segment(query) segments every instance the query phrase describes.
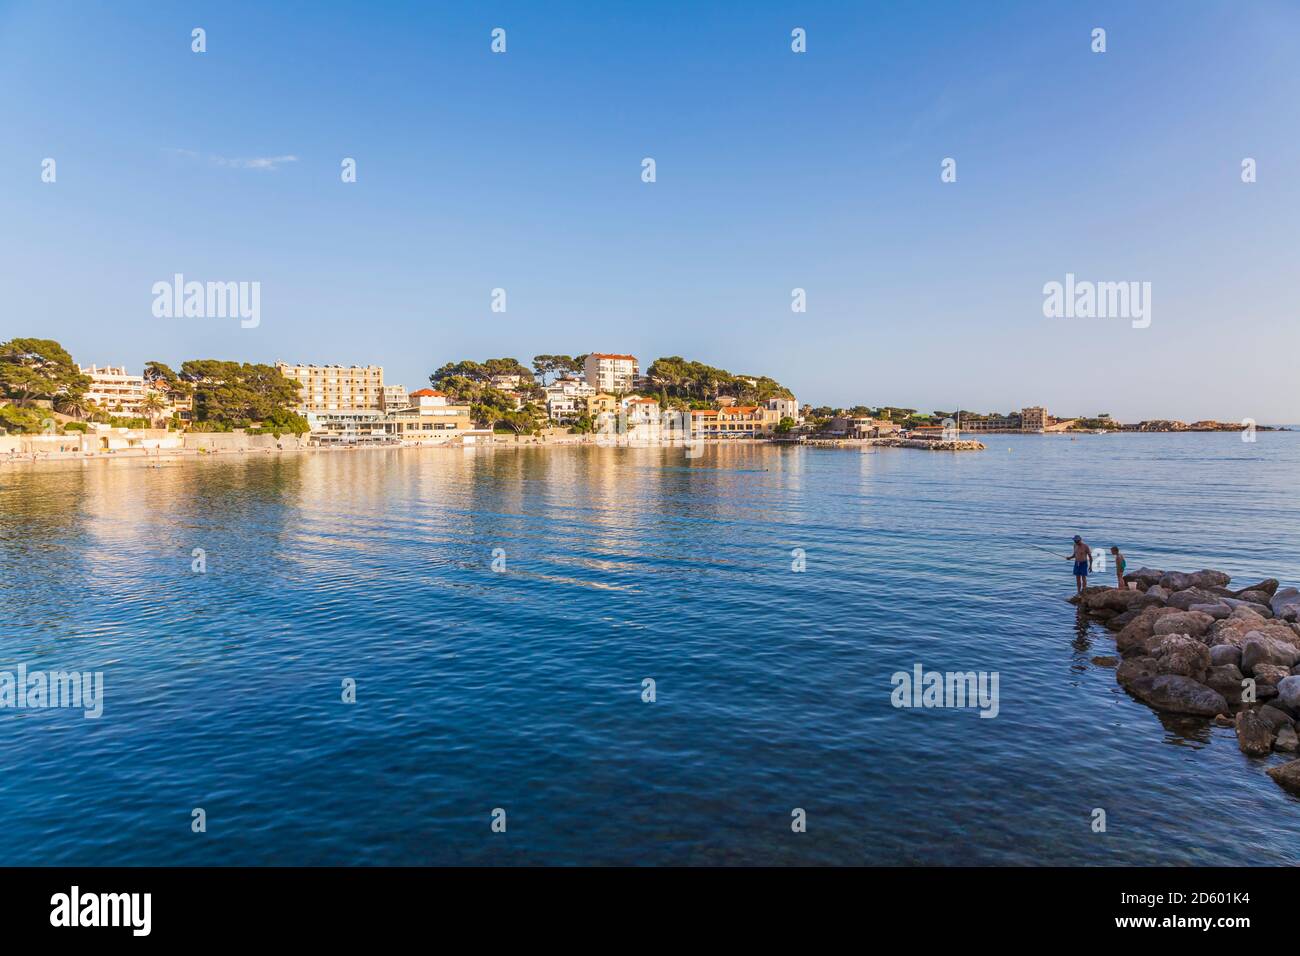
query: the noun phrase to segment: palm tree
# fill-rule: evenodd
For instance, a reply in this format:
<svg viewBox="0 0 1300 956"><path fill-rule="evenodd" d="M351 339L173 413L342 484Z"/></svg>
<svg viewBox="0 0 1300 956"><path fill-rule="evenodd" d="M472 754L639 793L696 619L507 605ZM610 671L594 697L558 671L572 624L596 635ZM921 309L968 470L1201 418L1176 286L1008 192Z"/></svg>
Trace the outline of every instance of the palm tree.
<svg viewBox="0 0 1300 956"><path fill-rule="evenodd" d="M167 404L157 392L149 392L141 403L141 409L149 420L152 427L161 414L166 408Z"/></svg>
<svg viewBox="0 0 1300 956"><path fill-rule="evenodd" d="M88 410L89 404L85 398L79 395L73 395L65 392L57 395L53 398L52 405L55 411L72 417L80 421Z"/></svg>

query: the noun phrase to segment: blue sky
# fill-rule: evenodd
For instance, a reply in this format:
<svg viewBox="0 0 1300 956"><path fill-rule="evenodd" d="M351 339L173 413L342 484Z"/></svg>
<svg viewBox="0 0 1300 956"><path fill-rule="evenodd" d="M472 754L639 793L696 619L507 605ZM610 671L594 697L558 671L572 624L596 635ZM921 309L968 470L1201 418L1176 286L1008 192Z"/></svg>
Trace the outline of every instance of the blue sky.
<svg viewBox="0 0 1300 956"><path fill-rule="evenodd" d="M33 3L0 1L0 296L0 335L56 337L87 365L203 357L384 365L386 380L418 388L432 369L455 358L605 351L682 356L779 379L812 403L1006 409L1037 403L1061 413L1300 422L1300 393L1292 369L1300 338L1296 229L1300 219L1300 5L1292 2L996 3ZM262 324L250 330L229 319L155 319L150 286L180 271L189 279L261 282ZM1152 282L1152 322L1044 318L1042 286L1071 272L1086 280ZM508 53L489 52L492 28L507 29ZM808 53L790 52L791 28L807 29ZM340 182L341 158L357 159L358 182ZM942 158L957 159L958 182L940 183ZM1242 184L1240 162L1256 158L1259 182ZM793 287L807 289L808 312L790 312ZM1090 52L1090 31L1107 29L1107 53ZM190 30L206 29L208 52L191 53ZM507 289L508 312L489 311L494 287ZM57 183L40 182L43 158L57 160ZM644 156L656 158L657 183L640 181Z"/></svg>

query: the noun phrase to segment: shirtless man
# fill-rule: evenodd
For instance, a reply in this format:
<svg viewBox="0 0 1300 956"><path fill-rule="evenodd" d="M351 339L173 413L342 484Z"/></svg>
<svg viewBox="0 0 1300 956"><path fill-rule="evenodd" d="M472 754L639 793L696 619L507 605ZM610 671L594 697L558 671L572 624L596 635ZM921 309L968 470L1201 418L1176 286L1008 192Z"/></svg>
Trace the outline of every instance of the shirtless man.
<svg viewBox="0 0 1300 956"><path fill-rule="evenodd" d="M1073 553L1065 558L1074 562L1074 574L1076 578L1077 593L1082 593L1087 584L1087 578L1091 556L1090 548L1078 534L1073 537Z"/></svg>

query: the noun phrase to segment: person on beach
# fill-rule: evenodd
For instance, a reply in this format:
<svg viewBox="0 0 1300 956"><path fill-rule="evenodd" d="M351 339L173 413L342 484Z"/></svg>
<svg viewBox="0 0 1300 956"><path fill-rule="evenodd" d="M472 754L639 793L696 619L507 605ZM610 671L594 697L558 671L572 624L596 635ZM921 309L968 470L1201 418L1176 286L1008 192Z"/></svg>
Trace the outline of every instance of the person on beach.
<svg viewBox="0 0 1300 956"><path fill-rule="evenodd" d="M1082 593L1086 586L1091 554L1089 546L1085 543L1079 535L1074 535L1072 555L1066 556L1066 560L1074 560L1073 572L1076 578L1077 593Z"/></svg>
<svg viewBox="0 0 1300 956"><path fill-rule="evenodd" d="M1126 565L1126 560L1118 548L1118 546L1112 545L1110 551L1114 559L1115 569L1117 576L1117 588L1124 589L1127 587L1124 576Z"/></svg>

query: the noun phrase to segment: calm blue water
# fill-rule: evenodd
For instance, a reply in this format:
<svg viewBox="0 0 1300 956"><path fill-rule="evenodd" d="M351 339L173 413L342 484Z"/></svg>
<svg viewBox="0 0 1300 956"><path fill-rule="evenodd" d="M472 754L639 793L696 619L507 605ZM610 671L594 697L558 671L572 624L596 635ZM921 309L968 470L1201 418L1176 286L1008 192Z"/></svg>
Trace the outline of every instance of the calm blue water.
<svg viewBox="0 0 1300 956"><path fill-rule="evenodd" d="M1222 568L1241 581L1271 575L1300 584L1300 435L1260 433L1254 445L1234 435L990 436L987 452L970 454L750 447L712 448L695 461L672 449L402 450L188 461L157 470L124 461L0 467L0 668L104 670L106 703L99 721L68 710L0 710L0 863L318 864L547 863L1300 864L1300 801L1284 793L1236 748L1232 731L1163 719L1127 697L1090 657L1114 652L1109 632L1077 622L1068 565L1027 545L1066 546L1076 530L1096 545L1121 544L1133 567ZM999 671L1002 712L993 720L969 710L894 710L889 675L919 663L930 669ZM190 832L192 808L206 809L208 833ZM808 832L790 832L793 807L808 811ZM1090 831L1094 807L1107 809L1108 833ZM357 680L357 703L340 702L342 679ZM192 548L206 550L207 574L191 572ZM806 549L807 572L791 572L791 549ZM488 828L495 807L507 811L507 833ZM657 681L657 702L641 702L644 677ZM505 551L505 571L491 570L494 548Z"/></svg>

